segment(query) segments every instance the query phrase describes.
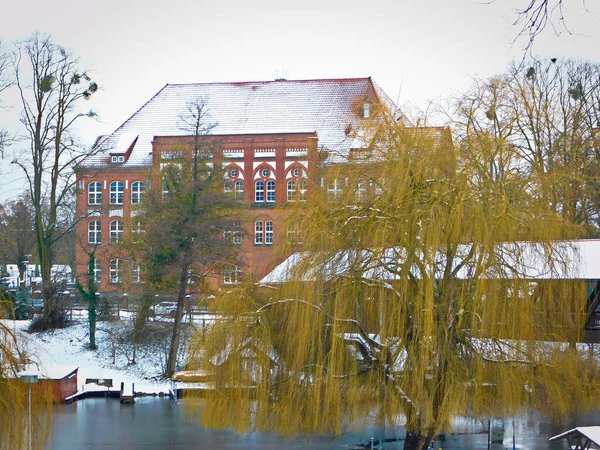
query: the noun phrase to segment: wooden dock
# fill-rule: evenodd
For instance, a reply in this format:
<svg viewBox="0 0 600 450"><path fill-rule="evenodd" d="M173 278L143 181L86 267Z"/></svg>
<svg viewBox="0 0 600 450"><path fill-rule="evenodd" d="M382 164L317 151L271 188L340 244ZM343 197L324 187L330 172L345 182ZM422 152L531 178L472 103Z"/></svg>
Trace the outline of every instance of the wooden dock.
<svg viewBox="0 0 600 450"><path fill-rule="evenodd" d="M129 384L125 384L124 382L121 383L120 396L120 403L123 404L131 404L135 403L135 394L134 383L131 383L131 387L129 387Z"/></svg>

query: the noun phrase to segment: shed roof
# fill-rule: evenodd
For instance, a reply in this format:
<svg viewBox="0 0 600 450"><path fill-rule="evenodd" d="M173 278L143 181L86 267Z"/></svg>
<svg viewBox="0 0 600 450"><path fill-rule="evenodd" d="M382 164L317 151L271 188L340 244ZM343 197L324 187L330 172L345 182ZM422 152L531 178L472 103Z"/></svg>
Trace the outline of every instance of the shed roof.
<svg viewBox="0 0 600 450"><path fill-rule="evenodd" d="M351 143L344 132L349 123L356 127L362 119L357 112L357 107L364 101L381 102L395 111L396 107L387 95L369 78L346 79L286 80L250 82L236 82L181 84L167 84L153 97L110 135L98 140L94 153L81 164L85 167L104 167L110 163L110 154L123 153L134 143L130 158L121 166L125 168L147 167L151 165L152 140L154 136L182 136L192 134L185 130L181 118L189 102L202 101L208 111L207 122L218 124L210 134L217 135L304 133L317 133L320 149L329 152L328 163L348 156Z"/></svg>
<svg viewBox="0 0 600 450"><path fill-rule="evenodd" d="M547 248L543 245L530 242L522 242L499 244L495 251L503 257L504 266L496 267L485 275L489 278L510 278L517 277L535 280L558 279L580 279L595 280L600 279L600 260L597 256L600 252L600 240L558 241L551 243L553 257L557 263L552 265L548 257ZM312 266L310 273L303 273L301 281L311 281L318 276L333 278L346 275L350 269L350 261L360 261L364 268L364 278L392 281L397 278L396 270L385 270L386 265L392 266L403 263L405 252L400 247L391 247L383 250L348 250L325 256L319 267ZM294 280L294 272L304 259L313 256L307 252L298 252L291 255L262 279L260 284L277 284ZM471 250L471 245L460 245L452 264L455 268ZM440 252L435 258L435 271L443 270L447 263L444 253ZM471 265L465 265L457 274L458 278L469 279L473 271ZM415 270L414 275L419 277L419 271Z"/></svg>
<svg viewBox="0 0 600 450"><path fill-rule="evenodd" d="M577 438L583 436L592 441L596 445L600 445L600 426L588 426L586 427L577 427L555 436L548 439L551 441L564 439L568 439Z"/></svg>

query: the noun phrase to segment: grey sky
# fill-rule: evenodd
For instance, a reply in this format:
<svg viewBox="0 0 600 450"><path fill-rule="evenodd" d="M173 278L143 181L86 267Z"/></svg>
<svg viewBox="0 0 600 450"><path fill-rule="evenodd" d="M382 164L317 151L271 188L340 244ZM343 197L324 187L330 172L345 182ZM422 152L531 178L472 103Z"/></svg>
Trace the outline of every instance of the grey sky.
<svg viewBox="0 0 600 450"><path fill-rule="evenodd" d="M392 98L422 106L430 99L436 99L467 88L473 76L487 76L502 72L510 61L523 57L523 41L512 44L518 30L511 25L516 17L513 11L530 0L499 0L491 3L473 0L362 0L303 0L299 2L263 1L106 0L90 3L68 0L0 0L0 39L7 41L25 38L36 29L51 33L55 42L74 50L102 88L89 103L100 116L100 122L90 122L79 128L84 142L89 146L97 135L113 131L166 83L263 80L273 79L276 69L285 69L289 79L372 76ZM600 1L588 0L586 13L583 1L571 0L565 12L568 28L577 34L564 33L558 38L549 30L536 41L534 53L541 57L577 57L600 61ZM18 119L18 104L14 92L3 99L16 106L11 114L0 114L0 125L15 127ZM18 194L19 186L0 181L0 200ZM0 180L15 169L0 160Z"/></svg>

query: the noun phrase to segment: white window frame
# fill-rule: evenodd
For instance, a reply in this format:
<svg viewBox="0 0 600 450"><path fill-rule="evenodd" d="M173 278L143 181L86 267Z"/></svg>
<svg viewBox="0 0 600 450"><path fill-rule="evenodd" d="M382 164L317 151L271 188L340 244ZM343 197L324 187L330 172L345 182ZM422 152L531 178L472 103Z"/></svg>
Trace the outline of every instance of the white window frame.
<svg viewBox="0 0 600 450"><path fill-rule="evenodd" d="M110 185L110 205L123 205L124 195L124 183L120 181L113 181Z"/></svg>
<svg viewBox="0 0 600 450"><path fill-rule="evenodd" d="M273 180L270 180L266 181L266 202L269 203L274 203L275 201L275 181Z"/></svg>
<svg viewBox="0 0 600 450"><path fill-rule="evenodd" d="M265 182L262 180L257 180L255 184L255 202L258 203L264 203L265 199Z"/></svg>
<svg viewBox="0 0 600 450"><path fill-rule="evenodd" d="M145 182L141 181L136 181L131 184L131 203L133 204L137 204L141 203L143 196L145 193Z"/></svg>
<svg viewBox="0 0 600 450"><path fill-rule="evenodd" d="M264 222L265 235L264 239L265 245L273 245L274 233L274 226L273 221L269 220Z"/></svg>
<svg viewBox="0 0 600 450"><path fill-rule="evenodd" d="M139 264L134 264L131 268L131 280L133 284L140 284L141 282L141 265Z"/></svg>
<svg viewBox="0 0 600 450"><path fill-rule="evenodd" d="M287 202L291 202L296 200L296 180L289 180L287 183Z"/></svg>
<svg viewBox="0 0 600 450"><path fill-rule="evenodd" d="M339 199L343 195L344 185L344 180L340 178L330 179L328 182L328 200L333 201Z"/></svg>
<svg viewBox="0 0 600 450"><path fill-rule="evenodd" d="M94 281L97 286L101 283L101 273L102 273L100 260L96 259L95 258L93 271L94 273Z"/></svg>
<svg viewBox="0 0 600 450"><path fill-rule="evenodd" d="M298 195L298 200L301 202L306 202L307 198L307 184L308 186L307 179L303 178L299 180L298 181L297 185Z"/></svg>
<svg viewBox="0 0 600 450"><path fill-rule="evenodd" d="M235 183L235 196L236 200L243 200L244 194L244 182L241 180L236 180Z"/></svg>
<svg viewBox="0 0 600 450"><path fill-rule="evenodd" d="M88 205L101 205L102 201L102 185L99 181L95 181L88 184Z"/></svg>
<svg viewBox="0 0 600 450"><path fill-rule="evenodd" d="M254 244L257 245L263 245L264 241L263 232L264 230L263 221L255 221L255 231Z"/></svg>
<svg viewBox="0 0 600 450"><path fill-rule="evenodd" d="M88 244L95 244L93 245L101 244L101 222L98 220L93 220L88 223Z"/></svg>
<svg viewBox="0 0 600 450"><path fill-rule="evenodd" d="M122 260L118 258L110 260L109 269L110 278L109 280L111 284L118 284L122 282Z"/></svg>
<svg viewBox="0 0 600 450"><path fill-rule="evenodd" d="M229 285L233 285L241 283L241 278L243 274L241 270L238 266L232 266L234 267L229 267L224 270L223 275L224 284Z"/></svg>
<svg viewBox="0 0 600 450"><path fill-rule="evenodd" d="M120 242L122 238L123 234L123 222L117 219L110 222L109 231L109 241L112 245Z"/></svg>

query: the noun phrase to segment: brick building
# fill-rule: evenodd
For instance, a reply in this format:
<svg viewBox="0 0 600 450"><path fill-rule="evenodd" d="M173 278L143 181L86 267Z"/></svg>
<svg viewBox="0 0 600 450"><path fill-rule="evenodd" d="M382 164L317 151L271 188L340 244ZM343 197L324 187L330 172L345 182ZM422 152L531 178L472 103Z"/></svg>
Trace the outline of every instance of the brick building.
<svg viewBox="0 0 600 450"><path fill-rule="evenodd" d="M358 130L369 117L373 104L394 105L370 78L313 80L167 85L110 135L99 138L91 155L77 167L77 215L82 218L77 225L77 273L81 275L87 272L87 253L96 247L96 278L101 292L136 290L136 285L144 280L139 266L129 264L125 256L119 254L116 244L125 233L143 231L136 228L135 208L149 188L151 179L165 166L181 156L174 148L190 149L194 139L182 124L182 115L190 102L202 102L207 113L206 120L215 125L208 137L214 142L214 162L222 165L225 175L223 189L235 196L246 206L241 225L245 231L232 237L240 247L245 263L240 269L221 274L217 284L235 284L242 272L261 279L286 256L277 250L288 234L283 228L287 202L306 202L311 189L327 189L332 192L343 188L343 180L327 179L328 167L343 165L354 151L358 151L349 135L349 130Z"/></svg>

